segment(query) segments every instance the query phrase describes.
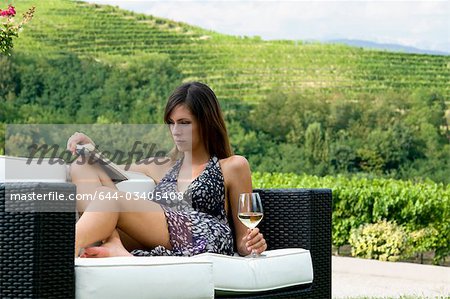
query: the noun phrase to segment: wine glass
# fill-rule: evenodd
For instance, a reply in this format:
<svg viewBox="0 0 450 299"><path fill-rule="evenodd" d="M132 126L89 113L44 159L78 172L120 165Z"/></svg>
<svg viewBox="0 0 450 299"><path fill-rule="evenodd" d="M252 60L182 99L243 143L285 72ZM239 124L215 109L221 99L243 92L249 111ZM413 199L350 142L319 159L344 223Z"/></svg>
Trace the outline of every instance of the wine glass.
<svg viewBox="0 0 450 299"><path fill-rule="evenodd" d="M261 201L260 197L258 193L243 193L239 195L238 213L238 217L241 222L248 228L253 229L259 224L263 217L263 210ZM250 257L255 257L259 256L253 249Z"/></svg>

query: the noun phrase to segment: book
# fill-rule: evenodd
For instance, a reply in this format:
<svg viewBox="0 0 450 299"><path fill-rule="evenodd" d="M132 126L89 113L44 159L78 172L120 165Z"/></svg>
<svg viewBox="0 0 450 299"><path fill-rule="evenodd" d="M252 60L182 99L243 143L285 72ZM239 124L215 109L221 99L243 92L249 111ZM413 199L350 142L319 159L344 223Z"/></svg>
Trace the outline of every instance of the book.
<svg viewBox="0 0 450 299"><path fill-rule="evenodd" d="M126 171L118 167L115 163L110 160L99 150L92 144L88 143L89 144L77 144L76 149L77 154L86 156L88 162L93 161L98 162L100 166L104 169L114 183L118 183L130 179L130 178Z"/></svg>

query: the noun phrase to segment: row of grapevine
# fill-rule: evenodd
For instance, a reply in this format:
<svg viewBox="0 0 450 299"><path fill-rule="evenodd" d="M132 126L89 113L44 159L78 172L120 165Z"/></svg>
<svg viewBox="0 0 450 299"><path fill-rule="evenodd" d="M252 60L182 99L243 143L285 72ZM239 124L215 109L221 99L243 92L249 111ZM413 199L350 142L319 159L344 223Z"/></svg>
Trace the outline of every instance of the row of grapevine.
<svg viewBox="0 0 450 299"><path fill-rule="evenodd" d="M166 54L180 69L187 80L201 80L213 86L223 99L246 100L257 103L269 90L284 89L297 90L312 89L318 92L326 92L329 88L343 93L367 92L380 93L391 89L400 90L410 90L418 88L435 88L445 95L450 95L450 88L448 84L450 77L450 60L448 56L440 56L396 53L360 49L339 45L334 45L288 41L264 41L258 38L235 37L213 32L181 23L121 10L111 6L53 0L44 3L28 0L17 4L24 7L34 4L38 6L37 14L32 26L25 32L18 46L21 52L34 55L36 42L45 45L42 49L50 54L68 51L81 56L95 57L101 61L107 62L106 56L111 55L124 57L146 53Z"/></svg>
<svg viewBox="0 0 450 299"><path fill-rule="evenodd" d="M431 181L414 182L389 179L376 179L339 176L335 177L330 176L322 177L303 175L272 173L263 173L255 172L253 176L253 188L331 188L333 193L333 244L338 247L348 243L351 229L355 229L366 223L375 223L382 220L393 221L402 226L408 231L417 232L426 229L433 229L439 232L438 239L428 243L427 250L434 250L438 260L450 255L450 204L450 185L438 184Z"/></svg>

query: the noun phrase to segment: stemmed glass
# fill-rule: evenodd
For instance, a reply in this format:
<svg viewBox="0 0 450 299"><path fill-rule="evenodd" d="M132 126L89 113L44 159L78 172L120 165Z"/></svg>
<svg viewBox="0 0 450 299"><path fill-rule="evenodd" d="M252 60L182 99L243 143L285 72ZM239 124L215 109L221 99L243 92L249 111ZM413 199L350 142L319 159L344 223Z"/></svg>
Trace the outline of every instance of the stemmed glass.
<svg viewBox="0 0 450 299"><path fill-rule="evenodd" d="M248 228L253 229L259 224L263 217L263 210L261 201L260 197L258 193L243 193L239 195L238 213L238 217L241 222ZM251 257L261 256L252 249Z"/></svg>

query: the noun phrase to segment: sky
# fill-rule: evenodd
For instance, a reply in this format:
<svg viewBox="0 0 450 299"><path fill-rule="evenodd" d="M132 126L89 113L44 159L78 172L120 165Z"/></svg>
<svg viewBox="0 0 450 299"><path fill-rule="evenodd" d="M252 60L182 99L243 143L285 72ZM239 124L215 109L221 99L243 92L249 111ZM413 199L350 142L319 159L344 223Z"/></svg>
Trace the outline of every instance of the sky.
<svg viewBox="0 0 450 299"><path fill-rule="evenodd" d="M214 1L210 0L196 1L158 1L140 0L128 1L106 0L89 0L88 2L114 5L133 11L184 22L222 33L234 35L259 36L265 39L316 40L353 39L370 41L380 43L389 43L415 47L420 49L446 52L450 54L450 0L432 1L366 1L362 0L352 1L249 1L245 0L237 1Z"/></svg>

